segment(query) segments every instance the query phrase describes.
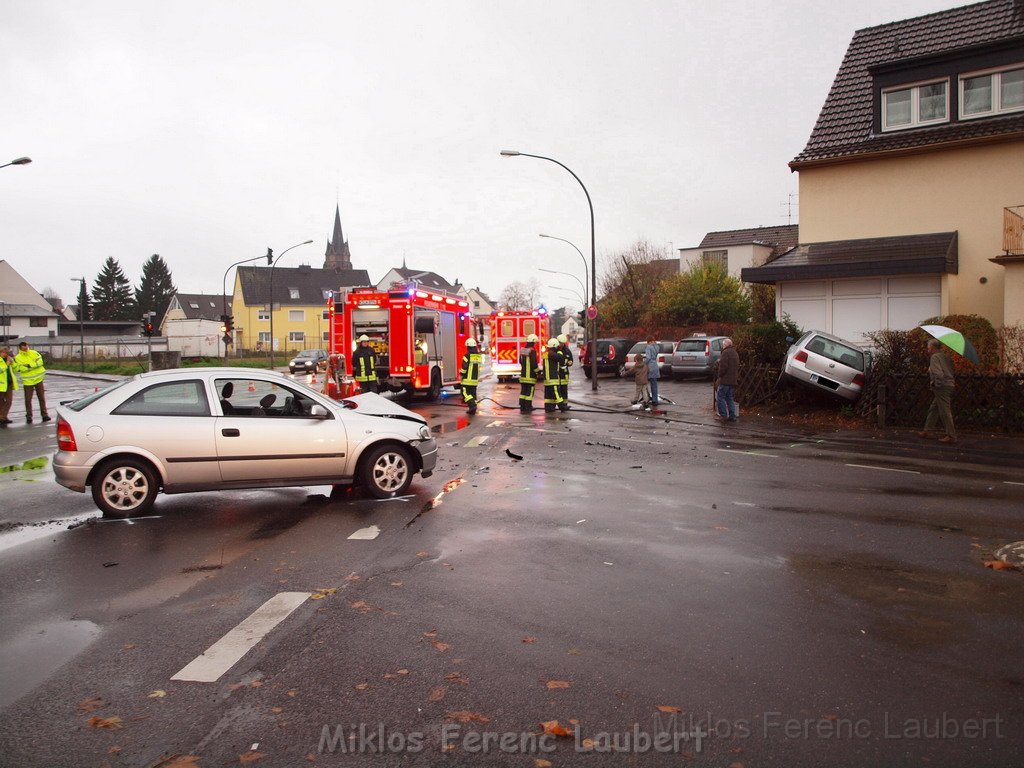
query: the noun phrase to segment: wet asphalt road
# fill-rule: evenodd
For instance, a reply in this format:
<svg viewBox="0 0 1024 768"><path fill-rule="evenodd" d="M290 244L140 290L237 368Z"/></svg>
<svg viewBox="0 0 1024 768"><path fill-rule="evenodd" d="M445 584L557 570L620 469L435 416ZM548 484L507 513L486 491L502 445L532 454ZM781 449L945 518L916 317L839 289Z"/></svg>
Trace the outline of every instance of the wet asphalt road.
<svg viewBox="0 0 1024 768"><path fill-rule="evenodd" d="M471 421L454 405L416 405L437 430L442 459L434 477L414 482L410 497L380 502L359 495L331 502L323 488L160 497L152 517L61 528L21 527L0 537L0 761L0 765L169 765L228 765L255 758L258 765L344 764L360 749L364 764L393 765L614 765L802 766L1017 765L1024 763L1023 575L983 568L995 547L1024 538L1021 444L1007 441L995 462L992 445L954 452L908 441L786 432L763 422L724 426L711 420L706 383L664 383L663 393L680 402L662 417L593 410L622 409L633 385L603 378L596 399L585 381L573 382L574 412L526 417L488 402ZM0 434L0 454L15 471L3 473L3 522L96 517L90 498L55 486L48 468L23 463L52 454L53 428L36 424ZM214 683L176 682L170 678L279 592L317 592L322 599L307 600ZM540 723L555 720L579 734L540 740ZM481 393L515 405L516 387L487 383ZM347 538L374 525L380 534L366 541ZM651 740L667 732L665 753Z"/></svg>

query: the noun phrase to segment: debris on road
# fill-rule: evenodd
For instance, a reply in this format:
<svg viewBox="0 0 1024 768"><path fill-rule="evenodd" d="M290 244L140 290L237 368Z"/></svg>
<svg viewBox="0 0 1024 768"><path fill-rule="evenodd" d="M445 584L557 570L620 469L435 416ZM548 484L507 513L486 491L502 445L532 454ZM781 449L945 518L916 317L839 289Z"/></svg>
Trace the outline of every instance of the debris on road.
<svg viewBox="0 0 1024 768"><path fill-rule="evenodd" d="M519 461L523 460L523 456L513 453L510 449L506 449L505 454L514 460Z"/></svg>

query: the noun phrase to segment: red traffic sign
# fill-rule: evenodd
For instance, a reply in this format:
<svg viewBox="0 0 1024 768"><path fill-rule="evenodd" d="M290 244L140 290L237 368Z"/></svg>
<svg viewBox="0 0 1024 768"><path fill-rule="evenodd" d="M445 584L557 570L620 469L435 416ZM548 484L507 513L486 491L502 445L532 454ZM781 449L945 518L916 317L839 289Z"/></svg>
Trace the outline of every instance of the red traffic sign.
<svg viewBox="0 0 1024 768"><path fill-rule="evenodd" d="M594 305L590 305L586 311L586 315L588 319L593 320L597 318L598 312L598 308Z"/></svg>

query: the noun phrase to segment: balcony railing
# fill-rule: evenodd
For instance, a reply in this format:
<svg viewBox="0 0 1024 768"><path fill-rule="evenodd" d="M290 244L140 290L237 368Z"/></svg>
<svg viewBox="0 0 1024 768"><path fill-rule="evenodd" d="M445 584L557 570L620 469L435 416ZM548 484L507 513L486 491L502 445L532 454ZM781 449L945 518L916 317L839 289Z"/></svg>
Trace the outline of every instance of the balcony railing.
<svg viewBox="0 0 1024 768"><path fill-rule="evenodd" d="M1003 243L1002 249L1006 255L1024 255L1024 205L1004 208Z"/></svg>

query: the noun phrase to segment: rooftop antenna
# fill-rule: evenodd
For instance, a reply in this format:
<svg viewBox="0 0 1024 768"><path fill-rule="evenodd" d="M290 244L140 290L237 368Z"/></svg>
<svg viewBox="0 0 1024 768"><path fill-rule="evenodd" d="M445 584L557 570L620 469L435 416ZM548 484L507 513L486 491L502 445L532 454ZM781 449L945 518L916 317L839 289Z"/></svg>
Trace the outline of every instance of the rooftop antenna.
<svg viewBox="0 0 1024 768"><path fill-rule="evenodd" d="M787 202L780 203L781 206L787 207L787 224L792 225L793 211L794 206L798 207L799 204L794 202L794 198L799 198L799 193L789 193Z"/></svg>

